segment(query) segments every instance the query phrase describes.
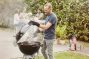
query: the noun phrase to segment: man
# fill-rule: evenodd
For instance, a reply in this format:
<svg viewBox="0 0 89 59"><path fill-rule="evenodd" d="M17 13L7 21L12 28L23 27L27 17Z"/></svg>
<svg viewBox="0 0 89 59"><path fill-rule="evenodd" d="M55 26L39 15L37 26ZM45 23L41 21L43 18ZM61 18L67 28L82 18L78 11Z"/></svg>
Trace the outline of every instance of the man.
<svg viewBox="0 0 89 59"><path fill-rule="evenodd" d="M32 21L28 23L30 24L31 22L34 26L35 25L44 30L44 40L42 48L42 53L45 59L53 59L54 58L53 55L53 44L55 37L55 31L56 27L57 19L56 15L52 12L52 7L51 3L46 3L44 6L44 12L47 17L44 19L46 20L44 26L43 24L39 24L39 23ZM47 54L46 52L47 50Z"/></svg>

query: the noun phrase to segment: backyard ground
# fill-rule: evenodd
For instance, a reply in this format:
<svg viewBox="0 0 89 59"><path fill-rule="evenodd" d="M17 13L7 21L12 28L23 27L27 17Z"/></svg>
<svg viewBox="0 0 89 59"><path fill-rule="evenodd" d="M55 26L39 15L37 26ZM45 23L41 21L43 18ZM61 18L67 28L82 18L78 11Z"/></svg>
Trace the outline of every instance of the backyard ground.
<svg viewBox="0 0 89 59"><path fill-rule="evenodd" d="M54 59L89 59L89 56L84 55L76 53L69 51L68 52L64 52L58 53L60 52L56 53L55 53L54 57L56 58ZM43 57L41 56L39 56L39 59L43 59Z"/></svg>
<svg viewBox="0 0 89 59"><path fill-rule="evenodd" d="M8 29L0 28L0 59L17 59L23 56L23 55L20 51L17 45L16 47L13 43L15 40L14 36L13 38L14 32L14 31L10 29ZM89 57L89 43L79 42L79 44L80 44L84 47L80 50L72 52L68 51L69 47L69 45L60 45L54 44L54 52L56 59L85 59L89 59L88 55ZM42 56L41 52L38 54ZM41 56L40 59L42 58ZM83 58L82 57L83 55Z"/></svg>

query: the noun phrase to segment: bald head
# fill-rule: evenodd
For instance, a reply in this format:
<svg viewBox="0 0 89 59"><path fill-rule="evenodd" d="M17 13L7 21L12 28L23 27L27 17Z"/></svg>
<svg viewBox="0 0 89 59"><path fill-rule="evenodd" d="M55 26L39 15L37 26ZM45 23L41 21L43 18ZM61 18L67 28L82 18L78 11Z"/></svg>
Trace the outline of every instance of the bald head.
<svg viewBox="0 0 89 59"><path fill-rule="evenodd" d="M51 3L47 3L43 6L45 7L49 7L48 8L52 9L52 4Z"/></svg>
<svg viewBox="0 0 89 59"><path fill-rule="evenodd" d="M50 14L52 11L52 7L51 3L46 3L44 6L44 11L46 15Z"/></svg>

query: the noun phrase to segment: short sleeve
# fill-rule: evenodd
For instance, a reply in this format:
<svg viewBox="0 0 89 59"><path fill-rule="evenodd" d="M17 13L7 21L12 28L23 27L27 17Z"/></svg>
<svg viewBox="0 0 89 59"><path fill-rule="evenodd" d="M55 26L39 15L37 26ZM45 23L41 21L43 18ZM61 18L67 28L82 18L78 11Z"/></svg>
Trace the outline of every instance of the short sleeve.
<svg viewBox="0 0 89 59"><path fill-rule="evenodd" d="M52 23L53 24L57 23L56 22L56 17L50 17L48 22Z"/></svg>

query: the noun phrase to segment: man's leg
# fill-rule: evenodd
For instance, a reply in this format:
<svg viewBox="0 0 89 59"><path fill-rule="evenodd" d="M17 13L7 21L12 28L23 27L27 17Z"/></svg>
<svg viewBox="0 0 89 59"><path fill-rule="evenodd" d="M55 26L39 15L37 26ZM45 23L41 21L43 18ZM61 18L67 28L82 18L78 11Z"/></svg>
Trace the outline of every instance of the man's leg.
<svg viewBox="0 0 89 59"><path fill-rule="evenodd" d="M53 44L54 40L46 40L47 51L49 59L54 59L53 54Z"/></svg>
<svg viewBox="0 0 89 59"><path fill-rule="evenodd" d="M48 59L48 54L47 56L46 50L47 46L46 48L46 44L45 40L44 40L41 51L45 59Z"/></svg>

